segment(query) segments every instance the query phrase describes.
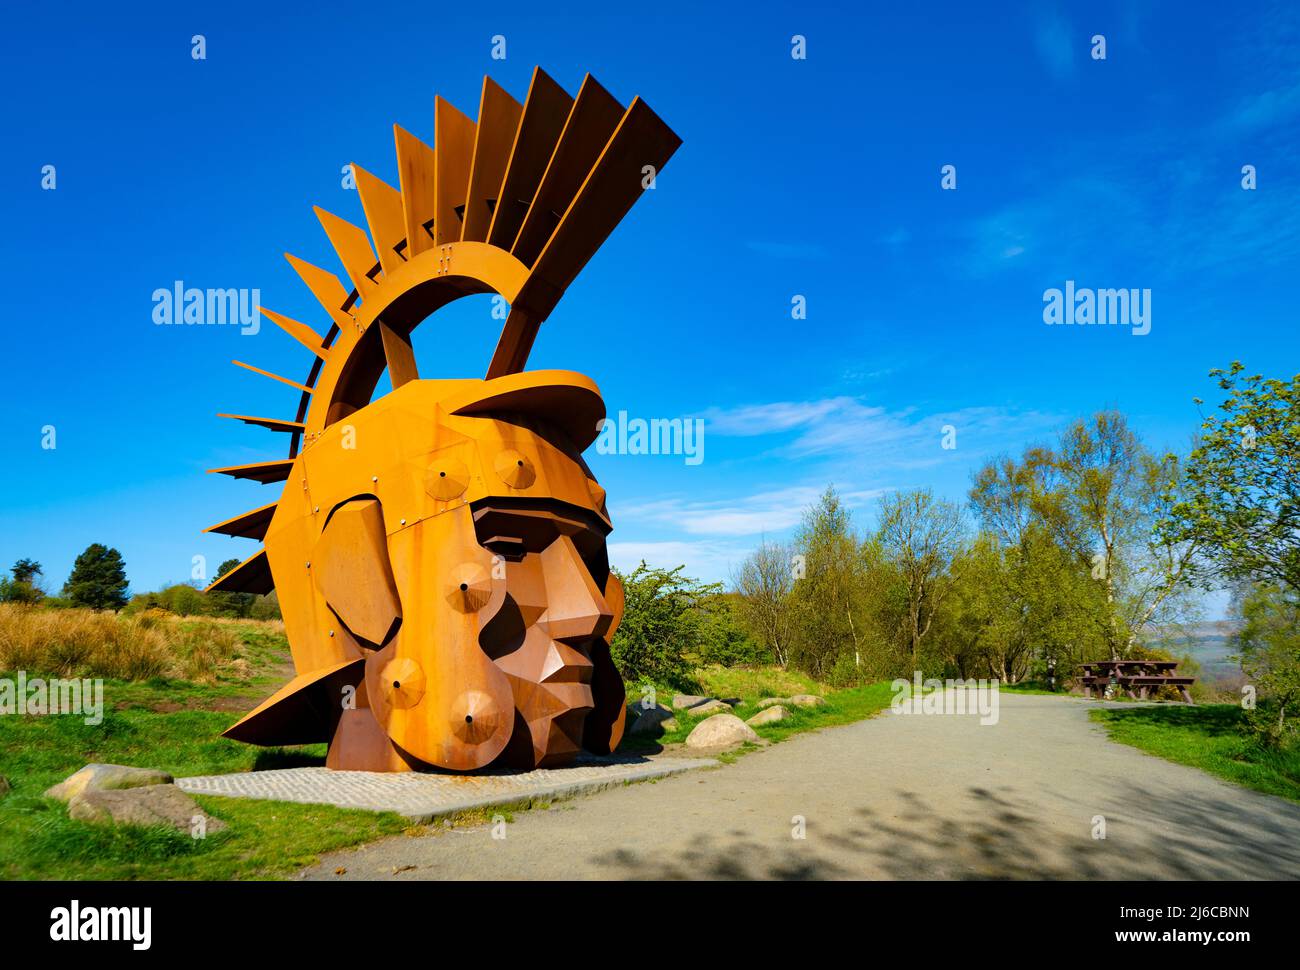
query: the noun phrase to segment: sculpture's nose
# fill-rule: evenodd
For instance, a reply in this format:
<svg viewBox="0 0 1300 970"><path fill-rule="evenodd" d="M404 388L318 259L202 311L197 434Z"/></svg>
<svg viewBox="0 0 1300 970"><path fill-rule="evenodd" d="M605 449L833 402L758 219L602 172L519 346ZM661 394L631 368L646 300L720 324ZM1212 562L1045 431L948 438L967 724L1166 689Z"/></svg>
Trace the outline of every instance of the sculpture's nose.
<svg viewBox="0 0 1300 970"><path fill-rule="evenodd" d="M547 598L546 627L551 638L578 650L585 656L585 646L591 640L605 635L612 623L613 613L570 537L562 535L543 551L542 557Z"/></svg>

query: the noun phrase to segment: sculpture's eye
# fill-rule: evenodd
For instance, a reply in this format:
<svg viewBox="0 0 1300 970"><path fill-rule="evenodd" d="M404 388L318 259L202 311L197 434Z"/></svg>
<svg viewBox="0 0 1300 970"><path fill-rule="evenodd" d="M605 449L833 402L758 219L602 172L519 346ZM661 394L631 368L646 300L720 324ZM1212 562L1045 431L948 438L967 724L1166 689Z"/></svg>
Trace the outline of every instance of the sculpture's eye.
<svg viewBox="0 0 1300 970"><path fill-rule="evenodd" d="M482 609L490 601L492 590L492 582L488 571L479 563L464 563L453 568L448 575L445 598L453 608L460 612L471 613Z"/></svg>
<svg viewBox="0 0 1300 970"><path fill-rule="evenodd" d="M467 490L470 474L465 462L451 455L440 454L435 456L425 475L425 489L434 498L443 501L449 501L459 498Z"/></svg>
<svg viewBox="0 0 1300 970"><path fill-rule="evenodd" d="M528 489L536 480L536 471L531 459L514 449L507 449L499 452L494 461L494 470L499 478L512 489Z"/></svg>

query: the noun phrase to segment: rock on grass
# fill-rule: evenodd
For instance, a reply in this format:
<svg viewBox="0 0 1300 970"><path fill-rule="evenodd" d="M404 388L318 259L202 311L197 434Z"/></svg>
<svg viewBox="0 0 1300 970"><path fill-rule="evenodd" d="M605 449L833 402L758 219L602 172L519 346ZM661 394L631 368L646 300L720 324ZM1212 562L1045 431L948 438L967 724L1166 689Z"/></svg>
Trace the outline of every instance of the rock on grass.
<svg viewBox="0 0 1300 970"><path fill-rule="evenodd" d="M710 699L702 703L686 709L686 713L696 717L711 715L719 713L726 713L731 711L731 705L722 700L714 699Z"/></svg>
<svg viewBox="0 0 1300 970"><path fill-rule="evenodd" d="M669 731L676 730L677 724L670 710L660 704L648 709L640 709L636 718L627 729L629 735L651 734L656 736Z"/></svg>
<svg viewBox="0 0 1300 970"><path fill-rule="evenodd" d="M121 825L165 825L184 832L190 832L196 820L202 817L207 834L223 831L227 826L225 822L206 815L192 798L173 784L155 784L143 787L87 791L77 795L69 803L69 817L90 823Z"/></svg>
<svg viewBox="0 0 1300 970"><path fill-rule="evenodd" d="M760 726L766 724L775 723L784 720L789 716L789 711L782 705L776 704L767 707L748 719L745 723L751 726Z"/></svg>
<svg viewBox="0 0 1300 970"><path fill-rule="evenodd" d="M715 748L735 746L747 742L757 742L759 738L752 728L735 715L723 713L714 715L699 723L688 736L685 743L688 748Z"/></svg>
<svg viewBox="0 0 1300 970"><path fill-rule="evenodd" d="M789 703L801 707L816 707L825 706L828 702L822 697L817 695L807 694L800 694L792 696L789 700Z"/></svg>
<svg viewBox="0 0 1300 970"><path fill-rule="evenodd" d="M127 789L146 786L169 784L174 780L169 773L153 769L145 769L120 765L95 763L87 765L62 782L47 790L44 796L66 802L85 792Z"/></svg>
<svg viewBox="0 0 1300 970"><path fill-rule="evenodd" d="M705 703L714 699L705 696L676 694L673 698L672 703L672 707L676 710L688 709Z"/></svg>

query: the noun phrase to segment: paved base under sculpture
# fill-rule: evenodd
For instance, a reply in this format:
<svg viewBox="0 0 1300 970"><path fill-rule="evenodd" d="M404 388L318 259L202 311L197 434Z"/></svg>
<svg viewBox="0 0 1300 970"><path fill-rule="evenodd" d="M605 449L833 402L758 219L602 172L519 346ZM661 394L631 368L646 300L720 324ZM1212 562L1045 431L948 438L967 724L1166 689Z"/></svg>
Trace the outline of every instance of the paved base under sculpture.
<svg viewBox="0 0 1300 970"><path fill-rule="evenodd" d="M711 759L620 757L586 756L568 768L466 775L434 773L388 773L330 770L322 766L179 778L175 784L192 794L326 804L375 811L392 811L418 822L427 822L436 816L476 808L562 798L597 791L620 784L667 776L719 764Z"/></svg>

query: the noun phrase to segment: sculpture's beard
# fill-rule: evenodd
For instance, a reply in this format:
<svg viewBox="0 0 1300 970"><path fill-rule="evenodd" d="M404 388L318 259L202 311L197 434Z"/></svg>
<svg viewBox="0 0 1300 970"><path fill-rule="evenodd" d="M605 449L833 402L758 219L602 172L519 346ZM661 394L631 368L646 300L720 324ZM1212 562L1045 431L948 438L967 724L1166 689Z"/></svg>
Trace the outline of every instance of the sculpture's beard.
<svg viewBox="0 0 1300 970"><path fill-rule="evenodd" d="M508 593L498 613L487 622L479 643L510 682L515 706L515 723L510 741L500 759L512 767L548 767L569 763L581 751L585 719L594 707L592 684L593 669L589 645L593 637L554 639L545 628L545 620L522 628L527 612Z"/></svg>

